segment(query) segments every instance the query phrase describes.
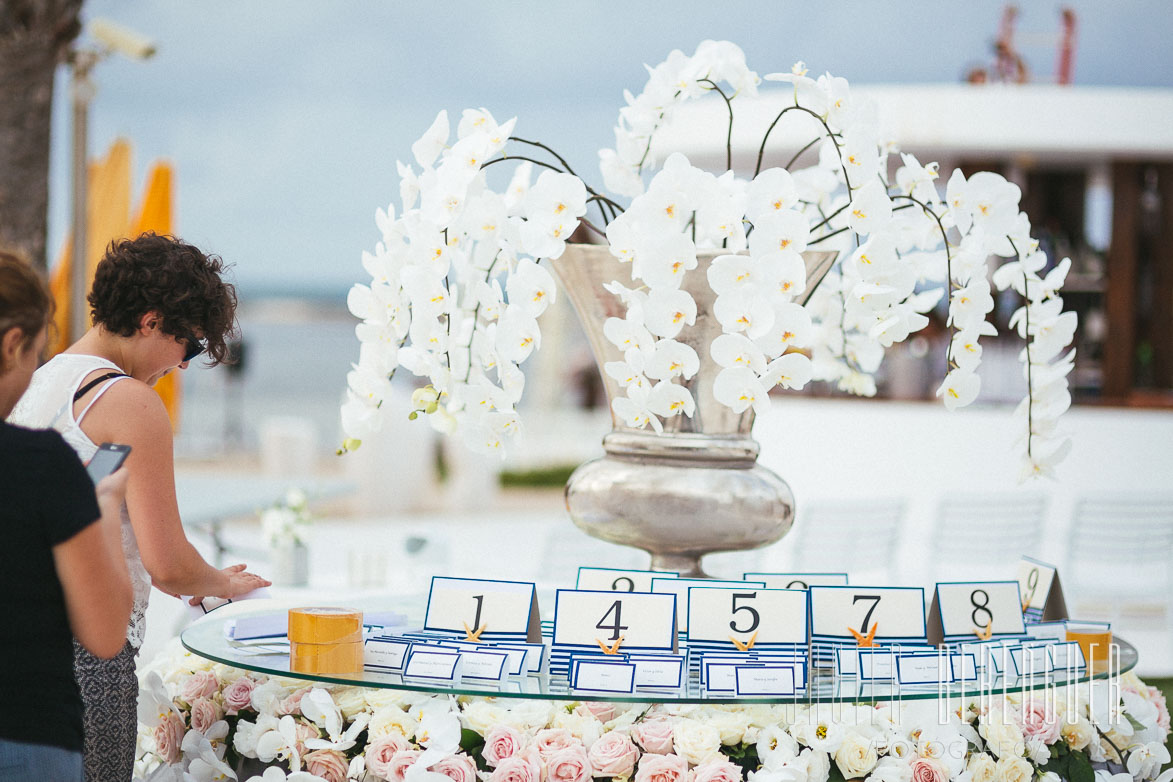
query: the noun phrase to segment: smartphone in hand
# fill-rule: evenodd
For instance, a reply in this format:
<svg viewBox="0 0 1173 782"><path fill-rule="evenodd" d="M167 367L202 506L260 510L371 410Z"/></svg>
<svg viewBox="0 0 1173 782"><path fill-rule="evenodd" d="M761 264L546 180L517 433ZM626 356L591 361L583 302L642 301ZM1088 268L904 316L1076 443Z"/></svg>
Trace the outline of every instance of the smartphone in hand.
<svg viewBox="0 0 1173 782"><path fill-rule="evenodd" d="M131 446L106 442L100 445L86 468L95 486L103 479L120 468L131 450Z"/></svg>

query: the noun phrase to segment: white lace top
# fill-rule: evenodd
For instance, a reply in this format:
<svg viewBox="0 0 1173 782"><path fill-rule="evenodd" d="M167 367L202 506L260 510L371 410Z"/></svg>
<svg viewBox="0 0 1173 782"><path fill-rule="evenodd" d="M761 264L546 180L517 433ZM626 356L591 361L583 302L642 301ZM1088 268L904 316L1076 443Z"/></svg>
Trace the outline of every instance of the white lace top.
<svg viewBox="0 0 1173 782"><path fill-rule="evenodd" d="M115 364L99 357L77 354L58 354L34 373L30 386L15 407L7 420L11 423L31 428L55 428L85 463L92 457L97 447L82 430L80 424L94 403L114 384L125 378L116 378L101 384L80 415L74 417L72 399L85 378L94 371L105 369L122 372ZM151 580L143 564L125 503L121 508L122 545L134 594L134 604L127 632L127 640L135 648L141 646L145 629L145 615L151 588Z"/></svg>

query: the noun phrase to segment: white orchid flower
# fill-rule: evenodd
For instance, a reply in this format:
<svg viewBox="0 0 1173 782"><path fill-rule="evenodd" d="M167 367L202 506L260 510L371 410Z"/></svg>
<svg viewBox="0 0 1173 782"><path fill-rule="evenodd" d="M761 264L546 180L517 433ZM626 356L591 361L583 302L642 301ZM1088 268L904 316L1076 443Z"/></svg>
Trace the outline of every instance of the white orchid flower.
<svg viewBox="0 0 1173 782"><path fill-rule="evenodd" d="M644 190L642 181L639 176L635 166L627 162L613 149L602 149L598 151L599 161L599 167L605 187L610 191L617 194L633 198L642 194ZM622 131L616 127L617 133Z"/></svg>
<svg viewBox="0 0 1173 782"><path fill-rule="evenodd" d="M525 361L540 344L540 330L536 320L522 309L509 306L499 318L496 333L496 351L501 358L514 364L519 364Z"/></svg>
<svg viewBox="0 0 1173 782"><path fill-rule="evenodd" d="M752 340L761 337L770 332L774 321L774 310L767 295L762 295L741 292L718 296L713 305L713 314L721 325L726 333L743 333Z"/></svg>
<svg viewBox="0 0 1173 782"><path fill-rule="evenodd" d="M412 144L412 153L418 164L425 169L430 167L446 147L449 134L449 122L446 110L441 110L429 128L417 141ZM405 203L404 209L409 208Z"/></svg>
<svg viewBox="0 0 1173 782"><path fill-rule="evenodd" d="M847 214L847 223L855 233L862 235L871 234L880 230L890 222L892 214L892 204L882 183L870 178L855 190Z"/></svg>
<svg viewBox="0 0 1173 782"><path fill-rule="evenodd" d="M975 371L980 362L982 354L982 347L978 341L982 333L978 327L959 331L952 338L950 351L952 360L963 370L971 372Z"/></svg>
<svg viewBox="0 0 1173 782"><path fill-rule="evenodd" d="M509 216L518 216L531 185L533 164L527 161L523 161L515 168L509 184L503 195L503 200Z"/></svg>
<svg viewBox="0 0 1173 782"><path fill-rule="evenodd" d="M233 747L240 755L248 757L256 757L256 747L260 738L269 732L279 728L279 720L270 714L259 714L255 723L243 719L238 721L233 738Z"/></svg>
<svg viewBox="0 0 1173 782"><path fill-rule="evenodd" d="M719 297L744 292L752 292L762 281L758 279L758 263L753 257L742 255L722 255L717 257L710 263L707 275L710 287Z"/></svg>
<svg viewBox="0 0 1173 782"><path fill-rule="evenodd" d="M769 332L754 341L767 358L776 358L792 347L807 347L812 341L814 329L810 314L806 308L792 302L784 302L774 306L774 322Z"/></svg>
<svg viewBox="0 0 1173 782"><path fill-rule="evenodd" d="M287 774L282 768L272 766L264 770L264 774L251 777L245 782L327 782L322 778L309 772L299 771L294 771Z"/></svg>
<svg viewBox="0 0 1173 782"><path fill-rule="evenodd" d="M537 258L558 258L564 251L565 245L577 227L578 219L572 216L562 216L543 215L522 221L518 227L522 245L527 253Z"/></svg>
<svg viewBox="0 0 1173 782"><path fill-rule="evenodd" d="M769 389L777 385L790 389L801 389L810 381L813 375L811 360L805 355L801 353L789 353L774 360L767 365L761 379L763 384Z"/></svg>
<svg viewBox="0 0 1173 782"><path fill-rule="evenodd" d="M778 297L780 302L786 302L805 292L807 281L805 262L797 250L783 250L762 255L758 261L762 271L761 277L768 281L768 286L773 296Z"/></svg>
<svg viewBox="0 0 1173 782"><path fill-rule="evenodd" d="M769 399L767 390L754 371L746 367L737 366L723 369L714 380L713 390L714 398L720 403L728 407L735 413L740 414L752 406L757 414L762 414L768 409Z"/></svg>
<svg viewBox="0 0 1173 782"><path fill-rule="evenodd" d="M604 366L604 371L606 375L614 379L621 387L625 388L630 385L642 386L648 383L642 372L638 370L626 361L621 362L606 362ZM635 355L640 355L636 350Z"/></svg>
<svg viewBox="0 0 1173 782"><path fill-rule="evenodd" d="M980 377L971 371L958 368L950 371L935 394L943 398L945 408L951 411L968 405L976 399L980 390Z"/></svg>
<svg viewBox="0 0 1173 782"><path fill-rule="evenodd" d="M691 418L695 411L695 402L689 390L666 379L657 383L651 390L648 401L648 408L659 417L667 418L683 413Z"/></svg>
<svg viewBox="0 0 1173 782"><path fill-rule="evenodd" d="M645 306L644 319L647 330L656 336L671 339L675 338L684 327L694 325L697 315L697 306L695 300L687 291L669 288L654 289L649 293Z"/></svg>
<svg viewBox="0 0 1173 782"><path fill-rule="evenodd" d="M934 205L940 200L935 185L935 181L939 176L939 163L932 162L922 166L913 154L902 153L901 158L904 165L899 168L896 173L896 183L901 192L910 195L927 204Z"/></svg>
<svg viewBox="0 0 1173 782"><path fill-rule="evenodd" d="M137 709L138 721L147 727L154 728L161 724L169 714L181 714L169 695L158 672L151 671L144 678L140 687Z"/></svg>
<svg viewBox="0 0 1173 782"><path fill-rule="evenodd" d="M754 223L754 230L748 241L750 252L755 257L781 251L791 251L799 254L806 249L810 238L810 225L807 217L793 209L770 213Z"/></svg>
<svg viewBox="0 0 1173 782"><path fill-rule="evenodd" d="M899 262L894 238L889 233L874 233L865 242L852 253L845 263L847 268L864 280L873 281L888 274Z"/></svg>
<svg viewBox="0 0 1173 782"><path fill-rule="evenodd" d="M511 308L518 308L519 312L535 318L541 315L556 298L556 286L553 276L543 267L529 259L522 259L508 279L506 286L506 291Z"/></svg>
<svg viewBox="0 0 1173 782"><path fill-rule="evenodd" d="M224 780L236 780L237 776L230 766L222 761L222 753L216 751L207 736L196 731L188 731L182 742L181 749L188 764L187 771L195 782L220 782ZM223 735L227 736L227 723L223 723L224 727Z"/></svg>
<svg viewBox="0 0 1173 782"><path fill-rule="evenodd" d="M764 353L753 341L740 334L722 334L714 339L710 347L710 356L722 368L741 367L751 369L756 374L760 374L765 371L766 362Z"/></svg>
<svg viewBox="0 0 1173 782"><path fill-rule="evenodd" d="M638 266L639 276L652 290L679 288L687 272L697 267L697 258L696 247L690 238L683 233L671 235L663 241L646 246L639 254L640 261Z"/></svg>
<svg viewBox="0 0 1173 782"><path fill-rule="evenodd" d="M361 712L355 716L353 722L340 734L335 734L328 731L329 739L313 738L306 739L305 744L306 748L311 750L326 749L332 749L345 752L355 746L358 734L366 728L371 715L365 712Z"/></svg>
<svg viewBox="0 0 1173 782"><path fill-rule="evenodd" d="M911 334L924 328L929 323L929 319L915 310L911 302L896 304L877 313L877 322L867 332L868 336L886 348L898 342L902 342Z"/></svg>
<svg viewBox="0 0 1173 782"><path fill-rule="evenodd" d="M1018 206L1021 196L1020 188L994 172L980 171L972 175L965 184L966 199L971 210L974 229L979 231L985 236L1000 241L1006 234L1011 232L1018 218Z"/></svg>
<svg viewBox="0 0 1173 782"><path fill-rule="evenodd" d="M994 303L989 284L984 278L973 278L968 285L953 291L950 301L948 325L956 325L959 329L979 328L986 315L994 309Z"/></svg>
<svg viewBox="0 0 1173 782"><path fill-rule="evenodd" d="M769 168L762 171L748 184L746 192L747 200L746 218L756 226L766 217L788 211L798 204L798 192L790 172L782 168Z"/></svg>
<svg viewBox="0 0 1173 782"><path fill-rule="evenodd" d="M571 175L548 170L540 174L535 184L528 190L523 203L523 214L528 220L549 221L566 221L571 220L576 223L577 218L585 214L587 193L583 181Z"/></svg>
<svg viewBox="0 0 1173 782"><path fill-rule="evenodd" d="M604 336L614 345L624 352L635 349L645 352L652 350L654 343L654 338L651 333L641 322L637 322L630 319L614 318L608 318L604 323Z"/></svg>
<svg viewBox="0 0 1173 782"><path fill-rule="evenodd" d="M300 770L300 756L297 750L297 732L296 723L293 717L285 714L278 722L276 728L263 733L256 741L255 748L255 756L263 762L268 763L275 761L288 762L292 770Z"/></svg>
<svg viewBox="0 0 1173 782"><path fill-rule="evenodd" d="M648 377L658 380L667 380L679 376L687 380L693 377L699 370L699 358L692 346L670 339L663 339L656 342L652 355L647 360L644 370Z"/></svg>
<svg viewBox="0 0 1173 782"><path fill-rule="evenodd" d="M662 424L649 407L650 388L632 385L627 388L627 396L617 397L612 401L612 409L616 417L629 427L637 429L641 429L649 425L657 432L662 431Z"/></svg>

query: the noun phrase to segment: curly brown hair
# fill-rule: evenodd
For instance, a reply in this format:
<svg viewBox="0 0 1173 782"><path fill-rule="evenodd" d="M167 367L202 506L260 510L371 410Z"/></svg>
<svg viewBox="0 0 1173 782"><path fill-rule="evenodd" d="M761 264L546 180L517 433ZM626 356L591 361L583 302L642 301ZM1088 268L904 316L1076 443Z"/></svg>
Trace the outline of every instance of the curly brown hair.
<svg viewBox="0 0 1173 782"><path fill-rule="evenodd" d="M38 273L22 257L0 249L0 339L12 328L19 328L23 335L21 343L22 349L27 348L47 325L54 309L54 303L44 282Z"/></svg>
<svg viewBox="0 0 1173 782"><path fill-rule="evenodd" d="M112 242L98 266L88 299L94 324L127 338L139 328L143 314L154 311L163 318L162 330L178 338L200 333L206 341L206 353L212 366L229 361L230 352L227 340L236 336L235 314L237 298L234 286L221 278L227 267L219 256L205 254L197 248L174 237L147 232L136 238Z"/></svg>

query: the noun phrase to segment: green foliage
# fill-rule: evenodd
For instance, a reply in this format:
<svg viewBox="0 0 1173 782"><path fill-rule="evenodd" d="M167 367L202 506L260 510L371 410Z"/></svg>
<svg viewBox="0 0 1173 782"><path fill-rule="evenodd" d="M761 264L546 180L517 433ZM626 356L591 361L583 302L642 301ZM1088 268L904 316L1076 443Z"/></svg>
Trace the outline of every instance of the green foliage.
<svg viewBox="0 0 1173 782"><path fill-rule="evenodd" d="M1083 751L1073 751L1069 749L1065 742L1060 741L1050 748L1051 759L1043 766L1041 770L1055 773L1068 782L1095 782L1095 774L1087 754Z"/></svg>
<svg viewBox="0 0 1173 782"><path fill-rule="evenodd" d="M577 465L564 465L532 470L510 471L503 471L500 475L500 486L508 488L554 488L564 486Z"/></svg>
<svg viewBox="0 0 1173 782"><path fill-rule="evenodd" d="M479 770L487 772L491 771L483 757L483 750L485 742L483 736L472 730L462 727L460 743L460 748L474 760Z"/></svg>
<svg viewBox="0 0 1173 782"><path fill-rule="evenodd" d="M748 743L741 743L733 746L723 746L721 750L732 762L741 767L744 776L760 767L761 763L756 750L756 744Z"/></svg>

